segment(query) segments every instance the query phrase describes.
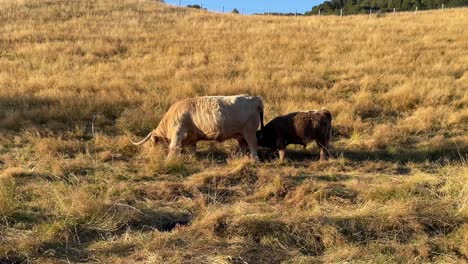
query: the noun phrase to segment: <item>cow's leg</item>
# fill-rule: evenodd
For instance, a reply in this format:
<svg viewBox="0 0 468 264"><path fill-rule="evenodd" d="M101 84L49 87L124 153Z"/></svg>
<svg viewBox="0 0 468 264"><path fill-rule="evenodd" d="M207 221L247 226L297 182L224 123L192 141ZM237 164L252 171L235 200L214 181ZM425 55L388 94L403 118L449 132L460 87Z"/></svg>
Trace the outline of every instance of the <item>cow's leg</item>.
<svg viewBox="0 0 468 264"><path fill-rule="evenodd" d="M182 147L182 143L186 135L182 130L178 129L176 131L171 138L171 142L169 146L169 153L167 158L168 160L179 154L180 154Z"/></svg>
<svg viewBox="0 0 468 264"><path fill-rule="evenodd" d="M239 144L239 149L241 154L243 155L247 153L248 149L248 145L245 139L243 138L237 138L237 140Z"/></svg>
<svg viewBox="0 0 468 264"><path fill-rule="evenodd" d="M320 161L323 161L327 159L328 155L328 149L329 145L327 140L325 139L320 139L322 140L317 139L316 141L318 148L319 146L320 152Z"/></svg>
<svg viewBox="0 0 468 264"><path fill-rule="evenodd" d="M252 158L258 161L259 159L257 151L257 140L255 130L253 132L249 133L247 132L242 134L249 147L250 153Z"/></svg>
<svg viewBox="0 0 468 264"><path fill-rule="evenodd" d="M174 143L174 140L171 140L171 142L170 146L169 147L169 154L168 152L167 160L169 160L173 158L181 153L181 146L176 143L174 144L172 144L173 141Z"/></svg>

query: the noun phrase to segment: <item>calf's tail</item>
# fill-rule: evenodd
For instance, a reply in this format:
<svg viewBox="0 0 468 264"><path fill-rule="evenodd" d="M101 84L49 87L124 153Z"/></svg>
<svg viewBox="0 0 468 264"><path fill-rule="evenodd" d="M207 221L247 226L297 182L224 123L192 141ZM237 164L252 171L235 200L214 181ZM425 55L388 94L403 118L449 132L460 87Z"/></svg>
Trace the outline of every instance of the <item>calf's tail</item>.
<svg viewBox="0 0 468 264"><path fill-rule="evenodd" d="M331 112L326 108L324 107L320 110L330 121L331 122L332 120L332 116Z"/></svg>

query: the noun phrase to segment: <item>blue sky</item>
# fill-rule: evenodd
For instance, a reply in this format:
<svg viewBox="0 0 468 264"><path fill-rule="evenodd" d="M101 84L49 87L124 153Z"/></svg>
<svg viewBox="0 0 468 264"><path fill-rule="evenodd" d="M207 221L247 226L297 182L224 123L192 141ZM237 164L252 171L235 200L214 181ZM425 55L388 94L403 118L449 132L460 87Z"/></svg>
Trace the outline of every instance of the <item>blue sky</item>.
<svg viewBox="0 0 468 264"><path fill-rule="evenodd" d="M270 11L271 12L295 12L296 10L300 13L311 10L313 6L323 2L323 0L250 0L180 0L183 7L189 4L196 4L201 5L209 10L221 12L224 5L225 12L230 12L233 8L237 8L240 11L244 10L244 14L261 13ZM165 2L174 5L179 5L179 0L166 0Z"/></svg>

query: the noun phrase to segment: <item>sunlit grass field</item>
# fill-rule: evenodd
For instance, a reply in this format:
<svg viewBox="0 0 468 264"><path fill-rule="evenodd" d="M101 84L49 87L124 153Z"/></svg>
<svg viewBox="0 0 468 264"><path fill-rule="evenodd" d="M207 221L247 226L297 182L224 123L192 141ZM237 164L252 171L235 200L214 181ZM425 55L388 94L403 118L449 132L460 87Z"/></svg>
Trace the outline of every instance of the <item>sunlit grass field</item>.
<svg viewBox="0 0 468 264"><path fill-rule="evenodd" d="M22 1L0 0L0 263L61 263L66 262L149 263L464 263L468 260L468 8L384 16L308 17L241 16L174 7L152 1L122 0L85 0L75 1L41 0ZM145 135L156 126L171 104L183 98L205 95L230 95L243 93L263 96L266 121L289 112L327 107L333 115L332 159L319 163L317 147L312 143L307 149L291 145L282 164L261 149L262 162L256 163L237 154L234 140L223 143L200 142L196 154L185 154L169 162L165 161L166 150L162 147L135 147L129 142Z"/></svg>

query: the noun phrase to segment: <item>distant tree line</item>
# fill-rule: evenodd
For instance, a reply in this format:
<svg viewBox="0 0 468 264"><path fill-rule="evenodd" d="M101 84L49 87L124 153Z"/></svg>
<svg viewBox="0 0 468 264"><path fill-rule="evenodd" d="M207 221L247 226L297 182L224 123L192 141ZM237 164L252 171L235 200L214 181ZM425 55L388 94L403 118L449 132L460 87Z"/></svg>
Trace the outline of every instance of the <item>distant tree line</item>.
<svg viewBox="0 0 468 264"><path fill-rule="evenodd" d="M340 9L343 9L344 14L356 14L369 13L369 10L384 12L392 12L394 7L398 11L414 11L417 6L418 10L437 9L441 7L443 3L445 8L468 6L468 0L330 0L313 7L311 11L306 12L304 15L317 15L319 12L324 15L340 14Z"/></svg>
<svg viewBox="0 0 468 264"><path fill-rule="evenodd" d="M300 16L305 15L301 13L287 12L289 13L272 12L266 12L264 13L256 13L253 15L264 15L281 16Z"/></svg>
<svg viewBox="0 0 468 264"><path fill-rule="evenodd" d="M202 7L201 5L196 4L194 5L187 5L188 8L192 8L196 9L207 10L207 9Z"/></svg>

